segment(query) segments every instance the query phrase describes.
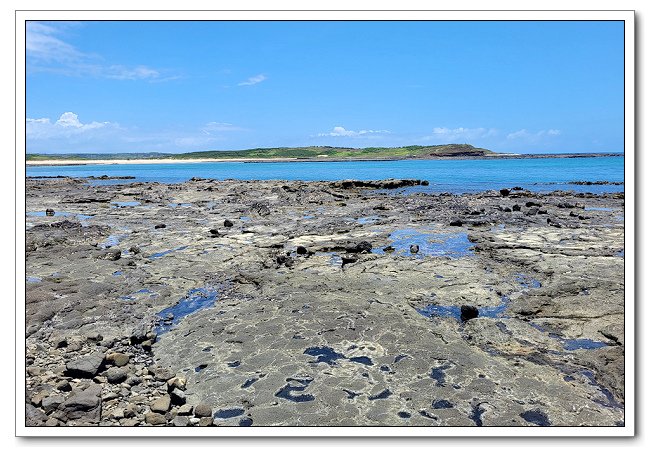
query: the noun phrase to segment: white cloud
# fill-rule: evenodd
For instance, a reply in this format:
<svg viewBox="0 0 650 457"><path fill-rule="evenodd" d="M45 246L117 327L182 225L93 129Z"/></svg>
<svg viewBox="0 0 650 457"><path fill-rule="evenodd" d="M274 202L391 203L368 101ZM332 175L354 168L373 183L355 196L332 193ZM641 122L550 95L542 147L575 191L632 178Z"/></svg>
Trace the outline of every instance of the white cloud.
<svg viewBox="0 0 650 457"><path fill-rule="evenodd" d="M203 127L202 132L209 135L213 132L239 131L244 130L243 128L234 125L230 123L214 122L209 122Z"/></svg>
<svg viewBox="0 0 650 457"><path fill-rule="evenodd" d="M522 129L511 133L509 133L506 137L507 140L523 140L529 142L536 142L541 140L547 137L551 137L560 135L562 131L555 129L542 130L535 132L530 132L526 129Z"/></svg>
<svg viewBox="0 0 650 457"><path fill-rule="evenodd" d="M469 141L474 141L472 140L494 137L498 134L498 130L491 128L469 128L461 127L457 128L437 127L433 129L432 135L426 137L427 140L433 139L444 142Z"/></svg>
<svg viewBox="0 0 650 457"><path fill-rule="evenodd" d="M27 140L42 139L69 138L79 136L86 132L93 130L106 129L114 130L119 128L118 124L107 122L97 122L95 121L85 124L79 121L78 115L72 112L65 112L53 124L49 118L40 118L36 119L26 118L26 128Z"/></svg>
<svg viewBox="0 0 650 457"><path fill-rule="evenodd" d="M246 86L255 85L260 83L267 79L267 77L263 74L258 74L260 75L253 76L244 81L238 83L238 86Z"/></svg>
<svg viewBox="0 0 650 457"><path fill-rule="evenodd" d="M152 82L160 82L178 78L174 76L166 76L160 71L143 65L127 66L115 64L107 65L98 62L101 58L95 55L83 53L74 46L62 40L60 36L68 23L58 23L54 25L47 23L28 21L26 28L26 46L27 68L29 72L47 72L80 77L85 76L121 80L146 80Z"/></svg>
<svg viewBox="0 0 650 457"><path fill-rule="evenodd" d="M335 126L331 132L324 133L320 133L316 136L323 137L327 136L334 137L357 137L374 134L391 133L387 130L361 130L357 131L351 130L347 130L343 127L339 126Z"/></svg>

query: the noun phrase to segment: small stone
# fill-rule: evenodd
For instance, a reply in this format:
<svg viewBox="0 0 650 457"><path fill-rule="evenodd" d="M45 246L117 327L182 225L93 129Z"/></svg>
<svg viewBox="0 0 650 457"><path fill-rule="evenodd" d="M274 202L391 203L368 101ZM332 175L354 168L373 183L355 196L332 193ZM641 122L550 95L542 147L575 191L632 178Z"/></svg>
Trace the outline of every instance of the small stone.
<svg viewBox="0 0 650 457"><path fill-rule="evenodd" d="M181 405L178 409L177 414L183 416L188 416L192 414L193 410L193 406L188 404L183 404L185 405Z"/></svg>
<svg viewBox="0 0 650 457"><path fill-rule="evenodd" d="M200 421L200 419L195 417L193 417L189 419L189 421L191 425L195 425L199 423Z"/></svg>
<svg viewBox="0 0 650 457"><path fill-rule="evenodd" d="M114 352L115 353L108 354L106 357L106 361L118 367L123 367L121 366L127 365L130 359L130 355L122 353Z"/></svg>
<svg viewBox="0 0 650 457"><path fill-rule="evenodd" d="M56 384L56 389L61 391L64 392L68 392L72 390L72 388L68 380L62 380Z"/></svg>
<svg viewBox="0 0 650 457"><path fill-rule="evenodd" d="M115 408L110 414L110 416L112 419L119 420L124 418L124 409L122 408Z"/></svg>
<svg viewBox="0 0 650 457"><path fill-rule="evenodd" d="M169 370L165 368L159 367L153 367L148 370L155 377L153 378L157 381L161 381L166 382L174 377L174 373Z"/></svg>
<svg viewBox="0 0 650 457"><path fill-rule="evenodd" d="M44 412L30 404L26 404L25 409L26 416L25 417L25 425L29 427L32 426L41 426L44 422L48 420L48 416Z"/></svg>
<svg viewBox="0 0 650 457"><path fill-rule="evenodd" d="M129 249L130 252L134 254L139 254L141 252L141 248L138 246L131 246Z"/></svg>
<svg viewBox="0 0 650 457"><path fill-rule="evenodd" d="M198 426L201 427L211 426L213 424L213 420L212 417L201 417L199 421Z"/></svg>
<svg viewBox="0 0 650 457"><path fill-rule="evenodd" d="M42 374L44 370L40 367L32 366L26 368L26 371L29 376L38 376Z"/></svg>
<svg viewBox="0 0 650 457"><path fill-rule="evenodd" d="M177 427L185 427L189 426L190 422L190 418L187 416L185 416L178 415L172 420L172 424Z"/></svg>
<svg viewBox="0 0 650 457"><path fill-rule="evenodd" d="M169 395L165 395L153 401L150 405L151 411L161 413L166 413L170 408L171 403L171 399Z"/></svg>
<svg viewBox="0 0 650 457"><path fill-rule="evenodd" d="M232 227L234 225L233 222L227 219L225 220L224 221L224 227Z"/></svg>
<svg viewBox="0 0 650 457"><path fill-rule="evenodd" d="M175 376L167 381L169 391L170 390L177 389L181 390L185 390L187 382L187 379L183 376Z"/></svg>
<svg viewBox="0 0 650 457"><path fill-rule="evenodd" d="M461 308L461 320L464 322L477 317L479 316L479 313L478 308L474 307L476 306L466 305L462 305Z"/></svg>
<svg viewBox="0 0 650 457"><path fill-rule="evenodd" d="M510 194L510 190L504 188L499 191L501 196L508 196Z"/></svg>
<svg viewBox="0 0 650 457"><path fill-rule="evenodd" d="M166 224L162 223L158 224L157 223L154 227L154 229L159 229L166 228Z"/></svg>
<svg viewBox="0 0 650 457"><path fill-rule="evenodd" d="M182 390L178 389L174 389L170 394L171 402L175 405L184 405L186 402L186 396L184 392Z"/></svg>
<svg viewBox="0 0 650 457"><path fill-rule="evenodd" d="M45 426L49 427L53 427L60 426L61 422L58 419L54 418L50 418L45 422Z"/></svg>
<svg viewBox="0 0 650 457"><path fill-rule="evenodd" d="M102 400L100 396L102 391L101 385L92 385L86 389L75 393L60 405L59 409L65 413L68 419L74 420L83 418L85 420L91 422L98 422L100 418Z"/></svg>
<svg viewBox="0 0 650 457"><path fill-rule="evenodd" d="M56 335L50 338L50 340L51 344L56 348L63 348L68 346L68 342L66 337L62 335Z"/></svg>
<svg viewBox="0 0 650 457"><path fill-rule="evenodd" d="M151 341L153 340L146 340L141 343L141 345L142 349L149 352L151 351L153 342Z"/></svg>
<svg viewBox="0 0 650 457"><path fill-rule="evenodd" d="M55 211L53 209L47 208L45 211L46 216L53 216L55 215Z"/></svg>
<svg viewBox="0 0 650 457"><path fill-rule="evenodd" d="M537 214L538 213L538 209L536 207L532 207L528 210L527 210L525 214L528 216L533 216Z"/></svg>
<svg viewBox="0 0 650 457"><path fill-rule="evenodd" d="M108 382L112 384L117 384L122 382L127 379L127 372L124 368L114 367L110 367L106 372L106 377Z"/></svg>
<svg viewBox="0 0 650 457"><path fill-rule="evenodd" d="M121 257L121 250L117 248L113 248L111 249L107 249L104 253L102 257L104 259L111 261L115 261L120 259Z"/></svg>
<svg viewBox="0 0 650 457"><path fill-rule="evenodd" d="M138 411L137 410L137 406L133 404L128 404L127 406L123 408L123 416L126 418L132 418L136 416Z"/></svg>
<svg viewBox="0 0 650 457"><path fill-rule="evenodd" d="M419 246L417 245L410 245L410 252L413 254L417 254L419 251Z"/></svg>
<svg viewBox="0 0 650 457"><path fill-rule="evenodd" d="M514 206L513 204L512 211L521 211L521 206L519 204L515 204Z"/></svg>
<svg viewBox="0 0 650 457"><path fill-rule="evenodd" d="M153 412L150 412L145 414L145 421L147 424L154 425L163 425L167 423L166 419L164 415Z"/></svg>
<svg viewBox="0 0 650 457"><path fill-rule="evenodd" d="M202 403L201 403L194 408L194 413L195 417L211 417L212 415L212 407L206 404Z"/></svg>
<svg viewBox="0 0 650 457"><path fill-rule="evenodd" d="M298 246L296 250L296 253L299 255L303 255L307 254L307 249L303 246Z"/></svg>
<svg viewBox="0 0 650 457"><path fill-rule="evenodd" d="M462 226L463 224L461 220L457 219L452 221L451 221L449 225L452 226Z"/></svg>

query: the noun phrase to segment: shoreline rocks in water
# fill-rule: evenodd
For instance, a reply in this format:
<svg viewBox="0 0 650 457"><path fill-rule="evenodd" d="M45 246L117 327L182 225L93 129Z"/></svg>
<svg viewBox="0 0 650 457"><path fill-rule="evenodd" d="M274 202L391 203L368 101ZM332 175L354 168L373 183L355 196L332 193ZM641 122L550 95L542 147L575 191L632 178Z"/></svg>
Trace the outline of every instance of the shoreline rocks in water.
<svg viewBox="0 0 650 457"><path fill-rule="evenodd" d="M26 216L26 383L25 416L27 426L387 426L613 426L622 423L624 415L624 194L557 192L542 194L514 188L472 194L376 193L375 189L423 185L416 180L315 182L195 180L181 184L133 183L89 187L79 180L27 179L27 211L50 208L75 214L94 214L93 220L46 222ZM141 200L138 207L114 208L110 201ZM169 207L179 200L189 205Z"/></svg>

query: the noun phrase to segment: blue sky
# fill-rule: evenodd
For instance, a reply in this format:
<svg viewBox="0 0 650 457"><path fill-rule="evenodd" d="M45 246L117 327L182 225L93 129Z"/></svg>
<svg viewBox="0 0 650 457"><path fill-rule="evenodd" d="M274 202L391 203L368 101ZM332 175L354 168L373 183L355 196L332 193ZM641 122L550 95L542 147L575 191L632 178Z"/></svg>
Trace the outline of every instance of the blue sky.
<svg viewBox="0 0 650 457"><path fill-rule="evenodd" d="M28 22L26 38L27 72L26 83L27 153L177 152L240 149L261 147L323 145L356 147L425 144L468 143L502 152L623 152L624 49L623 22L164 22Z"/></svg>

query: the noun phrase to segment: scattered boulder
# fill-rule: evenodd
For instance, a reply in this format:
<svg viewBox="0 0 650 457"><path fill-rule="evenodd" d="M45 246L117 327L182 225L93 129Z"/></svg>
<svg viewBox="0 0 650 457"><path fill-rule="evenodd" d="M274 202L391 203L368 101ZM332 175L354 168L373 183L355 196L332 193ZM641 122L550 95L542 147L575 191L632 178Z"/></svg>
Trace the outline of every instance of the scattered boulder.
<svg viewBox="0 0 650 457"><path fill-rule="evenodd" d="M306 255L308 251L307 250L304 246L298 246L296 249L296 253L299 255Z"/></svg>
<svg viewBox="0 0 650 457"><path fill-rule="evenodd" d="M79 378L92 378L97 374L104 360L104 353L93 353L93 354L82 356L76 359L69 361L66 365L66 375Z"/></svg>
<svg viewBox="0 0 650 457"><path fill-rule="evenodd" d="M371 252L372 248L372 244L367 241L363 241L355 245L351 245L346 247L346 251L350 253L367 253Z"/></svg>
<svg viewBox="0 0 650 457"><path fill-rule="evenodd" d="M186 427L190 425L190 418L187 416L181 415L177 415L172 421L173 426L178 427Z"/></svg>
<svg viewBox="0 0 650 457"><path fill-rule="evenodd" d="M117 384L122 382L127 379L128 373L124 368L116 367L111 367L106 371L105 375L109 383L113 384Z"/></svg>
<svg viewBox="0 0 650 457"><path fill-rule="evenodd" d="M499 191L501 196L503 196L504 197L509 195L510 194L510 190L505 188Z"/></svg>
<svg viewBox="0 0 650 457"><path fill-rule="evenodd" d="M28 427L37 426L41 426L44 422L48 420L48 417L43 411L28 403L25 406L25 425Z"/></svg>
<svg viewBox="0 0 650 457"><path fill-rule="evenodd" d="M219 237L220 235L220 234L218 230L219 229L213 228L209 230L210 235L212 238Z"/></svg>
<svg viewBox="0 0 650 457"><path fill-rule="evenodd" d="M41 405L46 414L48 414L56 410L66 399L61 395L55 394L56 395L51 395L43 399Z"/></svg>
<svg viewBox="0 0 650 457"><path fill-rule="evenodd" d="M168 395L163 395L163 396L153 401L150 405L151 411L158 413L162 413L163 414L170 410L171 402L171 397Z"/></svg>
<svg viewBox="0 0 650 457"><path fill-rule="evenodd" d="M184 405L186 402L186 397L185 393L181 390L176 388L170 394L170 396L172 404L177 405Z"/></svg>
<svg viewBox="0 0 650 457"><path fill-rule="evenodd" d="M516 204L512 206L512 211L521 211L521 206L518 204Z"/></svg>
<svg viewBox="0 0 650 457"><path fill-rule="evenodd" d="M412 254L417 254L419 251L419 245L415 244L414 245L410 245L410 247L409 249Z"/></svg>
<svg viewBox="0 0 650 457"><path fill-rule="evenodd" d="M102 401L101 397L102 385L94 384L86 389L75 393L59 406L59 410L62 411L69 420L83 419L90 422L98 422L100 418Z"/></svg>
<svg viewBox="0 0 650 457"><path fill-rule="evenodd" d="M457 226L459 227L463 225L462 221L458 219L451 221L449 225L452 226Z"/></svg>
<svg viewBox="0 0 650 457"><path fill-rule="evenodd" d="M470 305L462 305L461 308L461 321L465 322L471 319L476 318L479 316L479 311L477 307Z"/></svg>
<svg viewBox="0 0 650 457"><path fill-rule="evenodd" d="M198 418L207 417L212 417L212 407L206 404L202 403L199 403L194 409L194 416Z"/></svg>
<svg viewBox="0 0 650 457"><path fill-rule="evenodd" d="M223 225L224 223L224 227L233 227L233 222L228 219L225 219Z"/></svg>
<svg viewBox="0 0 650 457"><path fill-rule="evenodd" d="M192 415L194 408L193 406L188 404L184 404L178 408L177 415L183 416L187 416Z"/></svg>
<svg viewBox="0 0 650 457"><path fill-rule="evenodd" d="M55 211L52 209L49 208L45 210L45 215L48 216L53 216L55 215Z"/></svg>
<svg viewBox="0 0 650 457"><path fill-rule="evenodd" d="M130 359L130 356L131 355L117 352L113 352L106 356L106 361L118 367L121 367L127 365Z"/></svg>
<svg viewBox="0 0 650 457"><path fill-rule="evenodd" d="M167 421L166 420L165 416L161 414L153 412L150 412L145 414L145 421L147 424L154 425L165 425Z"/></svg>
<svg viewBox="0 0 650 457"><path fill-rule="evenodd" d="M141 252L141 248L138 246L131 246L128 251L134 254L139 254Z"/></svg>
<svg viewBox="0 0 650 457"><path fill-rule="evenodd" d="M159 229L166 228L166 224L162 223L158 224L157 223L154 227L154 229Z"/></svg>
<svg viewBox="0 0 650 457"><path fill-rule="evenodd" d="M121 257L121 250L118 248L112 248L105 251L104 252L102 258L107 260L114 261L119 260Z"/></svg>
<svg viewBox="0 0 650 457"><path fill-rule="evenodd" d="M525 214L528 216L533 216L537 214L538 213L538 209L535 207L533 207L528 210L527 210Z"/></svg>

